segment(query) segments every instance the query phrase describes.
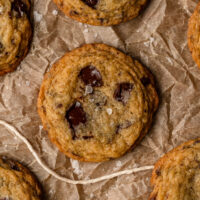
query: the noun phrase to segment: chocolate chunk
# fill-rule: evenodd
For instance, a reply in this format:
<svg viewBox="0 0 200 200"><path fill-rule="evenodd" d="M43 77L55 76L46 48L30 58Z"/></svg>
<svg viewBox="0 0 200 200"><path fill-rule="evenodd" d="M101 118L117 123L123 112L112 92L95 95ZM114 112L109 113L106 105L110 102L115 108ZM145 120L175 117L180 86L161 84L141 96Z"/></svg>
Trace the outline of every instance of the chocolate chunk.
<svg viewBox="0 0 200 200"><path fill-rule="evenodd" d="M83 139L86 140L93 138L95 137L93 136L83 136Z"/></svg>
<svg viewBox="0 0 200 200"><path fill-rule="evenodd" d="M118 101L124 103L122 104L126 104L130 96L130 92L131 92L133 88L133 84L131 83L122 83L118 84L118 85L114 93L114 98Z"/></svg>
<svg viewBox="0 0 200 200"><path fill-rule="evenodd" d="M56 108L62 108L63 106L63 104L60 104L56 105Z"/></svg>
<svg viewBox="0 0 200 200"><path fill-rule="evenodd" d="M118 134L120 130L120 129L124 129L128 128L133 124L129 121L125 121L123 124L117 125L115 133Z"/></svg>
<svg viewBox="0 0 200 200"><path fill-rule="evenodd" d="M16 171L20 171L20 168L18 167L14 161L10 160L7 161L7 162L11 168L11 169Z"/></svg>
<svg viewBox="0 0 200 200"><path fill-rule="evenodd" d="M81 0L90 7L92 8L96 8L95 7L98 2L98 0Z"/></svg>
<svg viewBox="0 0 200 200"><path fill-rule="evenodd" d="M99 87L103 85L102 77L99 71L93 66L88 66L84 68L80 71L80 72L79 76L86 85L90 85L94 87Z"/></svg>
<svg viewBox="0 0 200 200"><path fill-rule="evenodd" d="M120 129L120 125L117 125L115 132L117 134L118 134Z"/></svg>
<svg viewBox="0 0 200 200"><path fill-rule="evenodd" d="M70 11L70 15L75 16L73 15L78 15L80 14L76 11L72 10Z"/></svg>
<svg viewBox="0 0 200 200"><path fill-rule="evenodd" d="M195 140L197 141L194 141L193 145L197 145L196 144L200 143L200 140Z"/></svg>
<svg viewBox="0 0 200 200"><path fill-rule="evenodd" d="M144 76L141 80L142 84L145 86L149 85L151 83L149 78L145 77Z"/></svg>
<svg viewBox="0 0 200 200"><path fill-rule="evenodd" d="M151 200L156 200L157 195L154 195L154 196L149 199Z"/></svg>
<svg viewBox="0 0 200 200"><path fill-rule="evenodd" d="M20 0L14 0L11 5L11 9L15 11L17 13L16 17L18 17L18 18L23 16L25 12L26 14L27 12L27 6Z"/></svg>
<svg viewBox="0 0 200 200"><path fill-rule="evenodd" d="M65 116L69 123L71 128L74 130L75 127L82 123L86 123L87 119L86 118L86 114L83 109L80 102L76 101L69 109L66 113L66 116Z"/></svg>
<svg viewBox="0 0 200 200"><path fill-rule="evenodd" d="M156 169L156 170L155 172L158 177L159 175L160 177L161 173L160 169Z"/></svg>
<svg viewBox="0 0 200 200"><path fill-rule="evenodd" d="M3 52L4 48L3 44L0 42L0 53Z"/></svg>
<svg viewBox="0 0 200 200"><path fill-rule="evenodd" d="M3 45L0 41L0 49L4 48L3 47Z"/></svg>
<svg viewBox="0 0 200 200"><path fill-rule="evenodd" d="M2 157L3 162L9 165L11 169L17 171L22 171L20 169L14 161L7 159L7 157L5 156Z"/></svg>

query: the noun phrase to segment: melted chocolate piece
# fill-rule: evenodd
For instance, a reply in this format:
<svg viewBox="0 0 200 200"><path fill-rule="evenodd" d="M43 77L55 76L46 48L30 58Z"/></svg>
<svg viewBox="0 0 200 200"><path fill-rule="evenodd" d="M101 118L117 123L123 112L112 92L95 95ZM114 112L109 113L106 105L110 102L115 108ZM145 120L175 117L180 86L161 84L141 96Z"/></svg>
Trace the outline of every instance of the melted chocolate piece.
<svg viewBox="0 0 200 200"><path fill-rule="evenodd" d="M14 0L11 5L11 9L15 11L17 14L16 18L17 17L21 17L25 14L23 13L27 13L27 6L20 0Z"/></svg>
<svg viewBox="0 0 200 200"><path fill-rule="evenodd" d="M88 66L84 68L80 71L80 72L79 76L86 85L90 85L94 87L99 87L103 85L102 77L99 71L93 66Z"/></svg>
<svg viewBox="0 0 200 200"><path fill-rule="evenodd" d="M141 80L142 84L145 86L149 85L151 83L149 78L145 77L144 76Z"/></svg>
<svg viewBox="0 0 200 200"><path fill-rule="evenodd" d="M75 127L82 123L86 123L87 119L86 118L86 114L83 109L80 103L81 102L76 101L69 109L66 113L66 116L65 116L69 123L71 128L74 130Z"/></svg>
<svg viewBox="0 0 200 200"><path fill-rule="evenodd" d="M81 0L90 7L92 8L96 8L95 7L98 2L98 0Z"/></svg>
<svg viewBox="0 0 200 200"><path fill-rule="evenodd" d="M130 96L130 92L131 92L133 88L133 84L131 83L121 83L119 84L118 84L117 88L114 93L114 98L118 101L124 103L122 104L126 104Z"/></svg>

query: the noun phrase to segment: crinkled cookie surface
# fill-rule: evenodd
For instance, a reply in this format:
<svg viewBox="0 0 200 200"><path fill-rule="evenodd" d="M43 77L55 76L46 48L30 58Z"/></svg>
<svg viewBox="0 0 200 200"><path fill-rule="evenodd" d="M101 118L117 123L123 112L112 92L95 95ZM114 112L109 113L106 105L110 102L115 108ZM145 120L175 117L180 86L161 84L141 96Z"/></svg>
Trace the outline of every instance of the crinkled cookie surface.
<svg viewBox="0 0 200 200"><path fill-rule="evenodd" d="M200 200L200 139L195 139L197 140L190 141L181 145L168 153L161 158L155 165L153 172L151 181L154 188L150 196L149 200Z"/></svg>
<svg viewBox="0 0 200 200"><path fill-rule="evenodd" d="M63 152L68 156L83 161L104 161L121 156L142 139L149 129L152 121L152 117L158 105L158 97L154 85L153 78L149 71L138 62L112 47L101 44L90 44L76 49L62 57L58 62L54 64L50 71L46 74L41 87L38 102L38 110L43 123L44 127L48 132L51 139L59 148Z"/></svg>
<svg viewBox="0 0 200 200"><path fill-rule="evenodd" d="M54 0L54 1L61 10L67 15L72 18L81 22L86 23L93 25L101 25L105 26L118 24L132 19L138 16L139 13L143 7L144 7L148 0L72 0Z"/></svg>
<svg viewBox="0 0 200 200"><path fill-rule="evenodd" d="M29 1L27 0L0 0L0 75L12 71L19 65L22 60L26 55L28 51L29 45L31 39L32 31L29 19L30 5Z"/></svg>
<svg viewBox="0 0 200 200"><path fill-rule="evenodd" d="M41 193L42 193L37 181L29 171L28 169L24 167L19 163L15 161L0 157L0 200L40 200L41 198Z"/></svg>

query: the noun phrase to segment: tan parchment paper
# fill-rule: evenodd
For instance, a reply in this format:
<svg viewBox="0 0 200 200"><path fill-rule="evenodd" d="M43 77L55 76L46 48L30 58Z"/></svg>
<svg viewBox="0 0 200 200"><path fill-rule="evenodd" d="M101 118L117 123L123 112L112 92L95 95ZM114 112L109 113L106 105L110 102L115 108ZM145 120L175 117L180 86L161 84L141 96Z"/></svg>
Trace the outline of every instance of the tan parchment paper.
<svg viewBox="0 0 200 200"><path fill-rule="evenodd" d="M31 143L43 161L51 168L61 175L74 179L90 179L122 170L145 165L152 165L166 152L183 142L200 136L200 71L193 61L187 46L187 28L188 20L198 2L197 0L153 0L139 17L129 22L113 27L98 27L82 24L66 17L56 6L51 0L33 0L34 35L29 54L15 72L0 77L0 118L15 126ZM49 140L47 134L43 129L36 108L37 97L44 73L48 70L54 62L67 52L83 44L100 42L111 45L120 49L138 59L151 70L156 79L160 97L160 106L155 118L153 126L149 133L137 148L119 159L104 163L82 163L65 157ZM29 167L37 176L42 184L47 200L146 200L151 191L150 182L151 171L142 172L126 176L126 175L99 183L83 186L76 186L64 183L52 177L40 167L24 144L0 125L0 155L6 155L20 161Z"/></svg>

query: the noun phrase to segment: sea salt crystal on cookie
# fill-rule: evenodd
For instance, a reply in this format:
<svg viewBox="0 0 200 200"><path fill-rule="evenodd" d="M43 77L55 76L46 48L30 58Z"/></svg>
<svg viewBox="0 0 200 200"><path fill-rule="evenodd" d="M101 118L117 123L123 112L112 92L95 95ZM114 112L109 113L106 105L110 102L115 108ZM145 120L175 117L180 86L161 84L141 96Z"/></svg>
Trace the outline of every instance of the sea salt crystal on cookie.
<svg viewBox="0 0 200 200"><path fill-rule="evenodd" d="M113 109L109 108L108 107L107 112L110 116L112 114L112 110Z"/></svg>

